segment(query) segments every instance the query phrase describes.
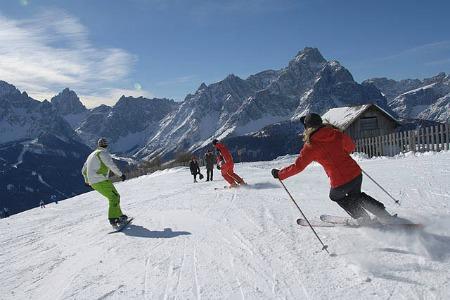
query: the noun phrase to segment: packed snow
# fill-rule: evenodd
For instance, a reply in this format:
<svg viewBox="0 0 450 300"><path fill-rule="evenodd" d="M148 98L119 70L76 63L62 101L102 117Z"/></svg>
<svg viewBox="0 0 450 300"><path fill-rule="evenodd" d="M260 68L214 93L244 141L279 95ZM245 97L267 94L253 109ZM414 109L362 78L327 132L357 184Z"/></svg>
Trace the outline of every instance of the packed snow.
<svg viewBox="0 0 450 300"><path fill-rule="evenodd" d="M450 299L450 191L448 179L450 175L450 151L418 155L408 154L393 158L366 159L362 156L355 156L365 171L402 202L398 207L374 184L365 177L363 189L369 194L384 202L389 211L426 225L425 229L407 231L336 227L315 229L334 255L330 256L324 251L309 228L297 226L295 221L300 215L280 185L270 174L271 168L285 166L294 160L295 156L286 156L274 161L237 164L234 169L248 181L249 186L236 189L222 189L225 183L216 170L214 182L194 183L188 168L177 168L163 171L116 184L124 212L136 220L121 233L108 234L111 230L107 220L107 201L96 192L87 193L56 204L51 204L0 220L0 265L1 299L279 299ZM306 215L316 221L321 214L346 215L337 205L328 199L328 182L322 167L313 163L303 173L284 181Z"/></svg>

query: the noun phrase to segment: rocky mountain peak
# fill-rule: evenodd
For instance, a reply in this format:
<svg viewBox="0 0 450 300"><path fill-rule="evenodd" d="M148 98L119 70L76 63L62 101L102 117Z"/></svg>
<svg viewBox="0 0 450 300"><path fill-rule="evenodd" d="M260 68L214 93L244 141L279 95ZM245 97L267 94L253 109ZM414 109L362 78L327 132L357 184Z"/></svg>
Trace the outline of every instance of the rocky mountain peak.
<svg viewBox="0 0 450 300"><path fill-rule="evenodd" d="M20 94L19 90L13 85L10 84L4 81L0 80L0 97L8 95L17 94L15 95Z"/></svg>
<svg viewBox="0 0 450 300"><path fill-rule="evenodd" d="M61 115L76 114L81 113L87 110L85 106L81 102L79 98L76 93L68 88L66 88L51 99L51 102L54 107Z"/></svg>
<svg viewBox="0 0 450 300"><path fill-rule="evenodd" d="M440 72L440 73L433 77L428 80L431 82L444 82L442 81L448 80L448 75L444 72Z"/></svg>
<svg viewBox="0 0 450 300"><path fill-rule="evenodd" d="M326 61L320 52L317 48L307 47L304 48L304 49L298 52L298 53L293 60L293 62L300 63L300 62L307 63L316 63L320 64L321 63L325 63Z"/></svg>

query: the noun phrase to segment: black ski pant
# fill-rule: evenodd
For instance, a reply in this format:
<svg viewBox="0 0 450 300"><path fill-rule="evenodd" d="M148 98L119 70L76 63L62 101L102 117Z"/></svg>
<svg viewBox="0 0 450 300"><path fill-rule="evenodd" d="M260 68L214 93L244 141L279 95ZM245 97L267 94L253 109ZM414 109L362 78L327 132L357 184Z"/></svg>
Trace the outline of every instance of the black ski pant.
<svg viewBox="0 0 450 300"><path fill-rule="evenodd" d="M385 209L385 205L361 191L362 178L362 174L357 177L346 184L330 189L329 197L339 205L354 219L363 218L369 218L367 211L379 218L387 218L391 216Z"/></svg>
<svg viewBox="0 0 450 300"><path fill-rule="evenodd" d="M207 169L207 180L205 181L212 181L213 179L213 169L211 168L212 169Z"/></svg>

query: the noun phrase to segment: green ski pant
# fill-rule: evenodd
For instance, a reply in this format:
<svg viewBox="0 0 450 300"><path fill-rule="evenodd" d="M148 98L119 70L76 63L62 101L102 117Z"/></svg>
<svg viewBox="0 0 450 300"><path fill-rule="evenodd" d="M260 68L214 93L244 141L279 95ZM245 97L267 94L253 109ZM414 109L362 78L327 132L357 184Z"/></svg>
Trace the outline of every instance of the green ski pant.
<svg viewBox="0 0 450 300"><path fill-rule="evenodd" d="M97 183L93 184L92 183L91 187L104 196L109 200L109 204L108 217L110 219L114 218L118 218L123 214L120 207L120 196L111 181L108 180Z"/></svg>

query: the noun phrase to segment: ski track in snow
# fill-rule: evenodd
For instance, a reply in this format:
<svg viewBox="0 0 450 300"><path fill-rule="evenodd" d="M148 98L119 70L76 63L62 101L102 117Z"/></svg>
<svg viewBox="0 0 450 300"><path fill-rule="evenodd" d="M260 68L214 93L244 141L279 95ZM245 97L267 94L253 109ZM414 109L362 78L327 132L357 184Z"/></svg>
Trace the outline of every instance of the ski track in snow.
<svg viewBox="0 0 450 300"><path fill-rule="evenodd" d="M402 202L399 208L366 177L363 183L363 190L386 204L388 210L427 225L424 231L386 231L364 228L317 228L318 234L337 256L332 258L325 253L309 228L295 225L299 214L280 185L270 177L270 169L292 163L295 157L286 157L277 161L237 164L235 169L251 184L237 189L213 189L225 185L216 171L216 182L193 184L189 170L181 168L141 177L117 184L124 212L136 220L121 233L108 236L107 201L94 191L41 209L37 208L0 221L0 280L2 288L1 299L352 299L450 299L450 218L448 176L450 169L450 152L393 159L360 160L363 169ZM345 216L339 207L328 199L328 181L321 166L312 165L299 175L284 181L308 217L314 221L323 213Z"/></svg>

